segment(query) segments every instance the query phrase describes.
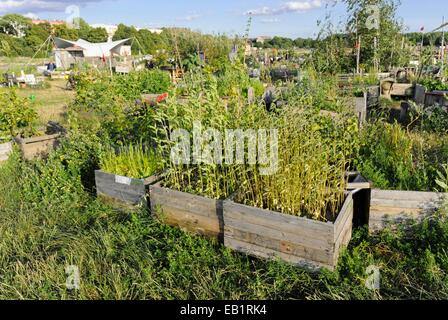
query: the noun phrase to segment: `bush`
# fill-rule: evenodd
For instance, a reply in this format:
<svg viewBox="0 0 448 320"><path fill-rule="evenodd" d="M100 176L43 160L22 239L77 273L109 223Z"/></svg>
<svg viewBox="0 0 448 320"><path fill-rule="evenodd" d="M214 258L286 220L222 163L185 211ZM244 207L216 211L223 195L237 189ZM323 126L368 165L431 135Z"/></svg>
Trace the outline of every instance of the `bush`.
<svg viewBox="0 0 448 320"><path fill-rule="evenodd" d="M13 137L18 135L29 136L34 132L33 124L37 118L37 114L27 99L19 98L15 90L8 90L6 91L0 91L0 139L3 137L7 139L6 136Z"/></svg>

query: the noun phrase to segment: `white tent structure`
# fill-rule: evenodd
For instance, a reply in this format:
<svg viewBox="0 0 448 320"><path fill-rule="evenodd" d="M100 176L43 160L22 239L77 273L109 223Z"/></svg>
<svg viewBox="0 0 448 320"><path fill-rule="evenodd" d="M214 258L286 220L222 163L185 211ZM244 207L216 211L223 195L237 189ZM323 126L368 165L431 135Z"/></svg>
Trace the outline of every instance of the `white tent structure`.
<svg viewBox="0 0 448 320"><path fill-rule="evenodd" d="M56 65L59 68L67 68L71 65L81 60L85 60L87 57L90 60L110 58L116 56L124 57L127 56L131 56L131 47L125 44L131 39L125 39L117 41L100 43L92 43L82 39L76 41L72 41L59 38L54 38L55 47L54 51L55 55Z"/></svg>

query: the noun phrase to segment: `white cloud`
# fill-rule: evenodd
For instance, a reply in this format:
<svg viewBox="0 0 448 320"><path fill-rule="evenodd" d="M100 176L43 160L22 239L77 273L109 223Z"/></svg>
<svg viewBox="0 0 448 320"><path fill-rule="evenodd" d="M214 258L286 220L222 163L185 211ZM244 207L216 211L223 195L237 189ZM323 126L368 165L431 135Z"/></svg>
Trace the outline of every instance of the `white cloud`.
<svg viewBox="0 0 448 320"><path fill-rule="evenodd" d="M280 22L280 19L276 18L266 18L259 20L263 23L269 24L270 23L276 23Z"/></svg>
<svg viewBox="0 0 448 320"><path fill-rule="evenodd" d="M24 14L25 17L35 20L39 19L39 16L38 18L37 14L30 12L26 14Z"/></svg>
<svg viewBox="0 0 448 320"><path fill-rule="evenodd" d="M202 17L202 15L201 14L194 13L187 15L188 16L178 18L177 20L186 21L193 21L198 19Z"/></svg>
<svg viewBox="0 0 448 320"><path fill-rule="evenodd" d="M309 0L305 1L290 1L285 3L279 7L275 8L267 7L267 6L252 10L246 12L247 15L261 16L278 15L286 13L295 12L305 12L314 9L322 7L324 0Z"/></svg>
<svg viewBox="0 0 448 320"><path fill-rule="evenodd" d="M104 0L1 0L0 5L0 13L20 13L35 12L52 11L57 12L64 11L69 6L74 5L83 6L89 3L100 2Z"/></svg>

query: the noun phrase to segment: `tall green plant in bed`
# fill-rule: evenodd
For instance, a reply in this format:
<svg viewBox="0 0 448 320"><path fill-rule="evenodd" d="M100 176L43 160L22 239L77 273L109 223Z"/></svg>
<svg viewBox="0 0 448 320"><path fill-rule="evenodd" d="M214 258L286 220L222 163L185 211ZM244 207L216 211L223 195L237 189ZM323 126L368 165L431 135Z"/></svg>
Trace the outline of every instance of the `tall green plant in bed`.
<svg viewBox="0 0 448 320"><path fill-rule="evenodd" d="M161 157L153 150L145 146L141 143L127 146L122 146L117 149L110 147L103 151L100 157L100 168L105 172L137 179L143 179L151 176L161 171L163 165Z"/></svg>
<svg viewBox="0 0 448 320"><path fill-rule="evenodd" d="M341 116L341 120L334 125L332 130L327 130L326 126L332 119L320 115L315 108L306 108L293 99L294 105L272 113L267 112L263 104L248 105L245 100L238 100L228 105L223 103L219 97L216 80L210 78L206 83L207 90L200 89L194 97L201 97L200 101L196 98L191 98L185 103L178 102L174 99L170 99L167 104L159 108L160 134L159 145L164 147L164 154L168 154L174 144L169 138L172 130L181 128L190 132L190 141L194 140L191 133L194 120L200 122L204 130L211 128L221 131L224 138L224 129L268 129L277 129L279 138L279 170L271 176L263 176L260 172L261 164L214 164L194 163L192 158L189 164L176 165L167 160L167 166L165 185L174 189L219 199L225 199L238 190L240 202L257 207L279 211L284 213L308 217L319 220L333 220L344 199L345 180L344 173L353 151L349 145L350 140L345 138L351 127L350 117Z"/></svg>

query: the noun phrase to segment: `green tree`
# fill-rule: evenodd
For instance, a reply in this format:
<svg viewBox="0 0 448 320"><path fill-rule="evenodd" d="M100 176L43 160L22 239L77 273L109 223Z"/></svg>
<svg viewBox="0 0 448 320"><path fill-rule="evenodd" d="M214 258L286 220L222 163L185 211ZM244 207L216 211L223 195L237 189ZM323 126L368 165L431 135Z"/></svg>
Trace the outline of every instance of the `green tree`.
<svg viewBox="0 0 448 320"><path fill-rule="evenodd" d="M113 39L114 41L126 39L131 38L136 36L138 32L135 27L132 26L130 27L123 24L119 24L116 32L114 35Z"/></svg>
<svg viewBox="0 0 448 320"><path fill-rule="evenodd" d="M375 67L381 70L386 70L392 66L397 66L402 57L400 56L405 54L401 49L402 40L403 38L402 33L403 27L396 16L397 10L402 1L399 0L344 0L347 6L349 17L347 23L347 32L349 36L349 42L353 49L352 62L352 66L356 66L356 57L357 45L361 38L361 52L360 56L362 64L371 67Z"/></svg>
<svg viewBox="0 0 448 320"><path fill-rule="evenodd" d="M79 35L78 30L73 28L69 28L64 24L65 25L60 25L56 26L54 30L54 34L56 37L63 38L63 39L75 41L79 39Z"/></svg>
<svg viewBox="0 0 448 320"><path fill-rule="evenodd" d="M25 36L26 32L31 26L31 19L15 14L7 14L0 18L0 33L11 35L17 37L21 37Z"/></svg>
<svg viewBox="0 0 448 320"><path fill-rule="evenodd" d="M85 38L87 41L95 43L106 42L108 38L108 35L106 29L102 28L91 28L87 34L87 35Z"/></svg>

